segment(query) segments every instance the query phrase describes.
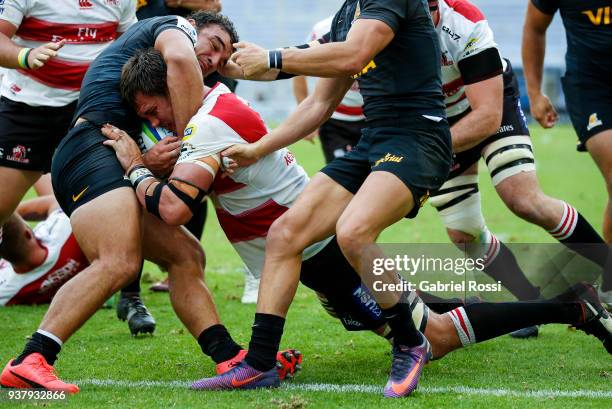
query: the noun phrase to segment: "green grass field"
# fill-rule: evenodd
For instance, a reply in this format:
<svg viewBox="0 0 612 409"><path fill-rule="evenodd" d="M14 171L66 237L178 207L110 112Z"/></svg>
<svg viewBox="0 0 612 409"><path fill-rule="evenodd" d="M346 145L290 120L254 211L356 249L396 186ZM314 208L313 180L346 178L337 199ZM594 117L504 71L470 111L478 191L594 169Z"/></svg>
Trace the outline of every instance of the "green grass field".
<svg viewBox="0 0 612 409"><path fill-rule="evenodd" d="M349 333L323 311L313 294L301 286L289 314L282 346L299 348L304 354L304 368L298 377L278 390L206 393L190 391L187 386L192 380L213 374L213 363L202 354L197 344L174 315L166 295L143 292L145 301L157 320L158 326L154 336L131 338L126 324L118 321L113 310L100 310L64 347L56 366L62 378L80 383L81 392L64 403L37 403L45 407L181 408L244 407L248 408L409 407L437 408L442 407L472 408L479 407L612 407L612 361L598 340L560 325L544 326L538 340L518 341L507 336L455 352L427 366L422 377L419 390L411 397L403 401L383 399L382 392L390 363L390 349L386 341L368 333ZM552 131L533 130L540 180L546 192L573 203L598 230L606 198L603 180L587 154L578 154L574 148L574 134L568 126ZM211 212L203 241L207 256L207 282L213 293L222 319L237 341L247 345L255 307L242 305L239 300L242 290L242 264L219 228L215 217ZM545 232L514 217L496 196L488 175L481 176L484 212L490 229L507 242L554 243ZM13 307L0 310L0 360L3 364L22 350L25 337L34 331L45 310L44 306L34 307ZM400 222L382 234L380 242L447 243L446 235L435 211L427 204L416 220ZM322 166L321 146L300 142L292 148L302 165L312 174ZM145 282L162 276L155 266L147 265Z"/></svg>

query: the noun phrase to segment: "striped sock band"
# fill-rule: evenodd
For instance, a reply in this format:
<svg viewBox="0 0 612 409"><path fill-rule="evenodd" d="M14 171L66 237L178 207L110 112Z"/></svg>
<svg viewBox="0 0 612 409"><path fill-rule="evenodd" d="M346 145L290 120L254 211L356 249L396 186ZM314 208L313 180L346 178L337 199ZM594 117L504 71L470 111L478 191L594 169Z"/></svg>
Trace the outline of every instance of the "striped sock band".
<svg viewBox="0 0 612 409"><path fill-rule="evenodd" d="M446 313L451 319L455 327L458 336L461 342L464 347L475 343L476 341L473 329L469 319L465 310L463 307L459 307Z"/></svg>
<svg viewBox="0 0 612 409"><path fill-rule="evenodd" d="M568 204L564 202L564 209L562 218L558 225L554 228L548 231L552 237L560 241L566 240L573 234L577 224L578 220L578 213L575 208Z"/></svg>
<svg viewBox="0 0 612 409"><path fill-rule="evenodd" d="M493 234L489 234L490 240L484 256L484 266L485 268L491 264L496 258L500 251L500 242Z"/></svg>

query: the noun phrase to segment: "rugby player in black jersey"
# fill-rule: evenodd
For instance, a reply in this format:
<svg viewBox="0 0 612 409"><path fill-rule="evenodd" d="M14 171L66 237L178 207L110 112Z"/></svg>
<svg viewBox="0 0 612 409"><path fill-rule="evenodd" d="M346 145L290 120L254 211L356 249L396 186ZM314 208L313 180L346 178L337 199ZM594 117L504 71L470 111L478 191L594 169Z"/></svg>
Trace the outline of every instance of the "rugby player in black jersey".
<svg viewBox="0 0 612 409"><path fill-rule="evenodd" d="M451 160L450 135L441 91L439 42L425 0L347 0L333 19L331 30L331 42L317 47L266 51L256 47L249 47L237 53L235 60L247 78L256 77L271 68L298 75L329 77L319 81L313 94L306 98L286 121L257 143L230 147L228 155L242 165L289 144L311 133L329 117L355 79L359 82L367 125L357 146L345 156L334 160L315 176L291 209L274 223L267 238L266 253L253 332L246 361L225 376L197 382L200 389L243 388L270 386L268 374L272 373L286 315L298 284L302 251L309 245L335 233L343 253L365 283L370 283L372 259L383 255L374 242L383 229L406 216L415 217L430 192L439 188L447 176ZM430 356L430 346L427 340L413 325L409 306L401 292L375 293L394 335L393 358L390 378L385 389L385 397L407 396L415 389L422 369ZM384 283L394 283L398 280L395 271L387 271L383 278Z"/></svg>
<svg viewBox="0 0 612 409"><path fill-rule="evenodd" d="M557 121L558 115L550 100L542 91L542 78L546 39L546 32L556 12L559 11L565 28L567 40L566 69L562 82L566 105L571 121L579 139L577 150L588 151L605 179L608 195L612 197L612 18L612 5L609 0L531 0L528 5L523 34L522 51L523 65L532 115L544 128L552 128ZM612 202L609 198L605 211L603 221L603 235L607 243L612 243ZM602 301L612 303L612 280L604 278L600 290Z"/></svg>
<svg viewBox="0 0 612 409"><path fill-rule="evenodd" d="M172 304L178 316L206 353L218 363L224 363L241 353L241 348L232 339L225 327L221 325L210 294L203 280L204 253L198 241L179 227L172 227L142 211L131 185L111 148L104 146L101 125L108 123L122 127L132 135L140 135L140 121L135 114L122 100L119 90L120 76L123 64L139 50L153 47L160 51L168 67L167 79L172 112L168 123L156 124L182 133L187 122L200 106L203 89L203 77L224 65L230 56L237 35L230 21L220 15L202 12L192 15L190 20L175 16L151 18L134 24L121 38L109 46L91 65L85 76L72 128L59 145L52 163L52 180L55 194L64 212L70 216L73 232L91 265L58 291L40 325L17 358L8 363L2 375L2 383L24 387L36 387L76 393L80 388L57 379L52 366L63 344L104 302L111 295L136 277L144 257L166 268L170 276ZM42 355L45 361L27 359L34 354ZM173 164L180 153L180 145L175 152Z"/></svg>

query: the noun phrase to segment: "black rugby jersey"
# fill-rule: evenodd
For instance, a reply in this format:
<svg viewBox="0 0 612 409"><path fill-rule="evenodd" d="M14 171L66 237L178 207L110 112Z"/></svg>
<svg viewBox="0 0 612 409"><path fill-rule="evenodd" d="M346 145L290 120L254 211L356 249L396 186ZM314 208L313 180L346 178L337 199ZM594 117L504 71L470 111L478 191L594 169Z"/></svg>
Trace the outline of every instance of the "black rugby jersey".
<svg viewBox="0 0 612 409"><path fill-rule="evenodd" d="M122 67L138 50L154 47L156 39L162 32L168 29L177 29L185 33L185 34L195 46L197 38L196 30L187 20L178 16L163 16L140 21L133 25L118 39L108 47L92 62L83 80L75 116L75 120L80 117L84 117L94 122L104 122L109 115L113 115L113 120L117 121L117 115L127 117L133 114L131 109L123 104L119 86Z"/></svg>
<svg viewBox="0 0 612 409"><path fill-rule="evenodd" d="M427 0L346 0L332 21L331 34L331 41L344 41L354 21L359 18L380 20L388 25L395 33L394 39L359 73L355 76L359 83L360 91L364 98L364 110L367 120L388 118L411 112L445 117L440 68L440 50L439 41L428 10Z"/></svg>
<svg viewBox="0 0 612 409"><path fill-rule="evenodd" d="M533 5L543 13L552 15L559 10L565 28L567 40L566 65L567 71L571 73L589 74L598 76L612 73L612 0L531 0Z"/></svg>

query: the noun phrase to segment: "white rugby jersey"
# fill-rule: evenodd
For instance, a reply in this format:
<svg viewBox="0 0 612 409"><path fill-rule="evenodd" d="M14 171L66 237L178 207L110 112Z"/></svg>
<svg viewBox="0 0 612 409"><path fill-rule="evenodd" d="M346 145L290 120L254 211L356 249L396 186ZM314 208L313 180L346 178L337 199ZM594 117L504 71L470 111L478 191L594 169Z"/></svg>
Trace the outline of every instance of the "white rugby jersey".
<svg viewBox="0 0 612 409"><path fill-rule="evenodd" d="M493 34L484 15L477 7L466 0L439 0L439 12L440 18L436 28L440 41L442 59L441 64L442 77L447 117L455 116L464 112L470 107L464 89L465 85L458 66L459 62L490 48L497 48ZM504 67L506 63L502 60Z"/></svg>
<svg viewBox="0 0 612 409"><path fill-rule="evenodd" d="M82 252L72 232L69 218L59 208L50 214L47 219L39 223L34 229L34 235L47 250L47 256L42 264L29 272L17 274L10 263L0 258L0 306L16 304L39 304L48 303L62 285L88 265L87 259Z"/></svg>
<svg viewBox="0 0 612 409"><path fill-rule="evenodd" d="M211 195L220 224L226 235L246 265L255 276L259 278L263 265L265 250L265 239L271 224L289 208L308 183L309 179L303 168L299 166L293 154L286 149L281 149L262 158L253 165L236 170L231 176L223 177L217 173L211 189ZM205 97L202 106L186 127L181 155L176 164L194 162L204 157L213 156L219 161L219 153L231 145L255 142L268 133L266 126L258 113L249 107L248 103L229 91L225 85L217 83ZM304 251L304 259L310 258L326 245L329 240L315 244Z"/></svg>
<svg viewBox="0 0 612 409"><path fill-rule="evenodd" d="M18 46L34 48L46 43L65 39L66 43L59 51L58 56L50 59L43 67L37 70L7 70L0 89L1 95L15 101L22 102L32 106L64 106L76 100L81 83L90 62L94 60L107 45L117 37L117 33L125 32L129 26L136 22L135 9L135 0L5 0L0 2L0 19L10 22L18 28L13 40Z"/></svg>
<svg viewBox="0 0 612 409"><path fill-rule="evenodd" d="M365 119L363 112L363 98L359 91L359 87L357 81L355 81L338 106L330 118L345 121L357 121ZM332 15L314 25L313 29L307 39L307 42L313 41L323 37L326 34L330 32L333 15Z"/></svg>

